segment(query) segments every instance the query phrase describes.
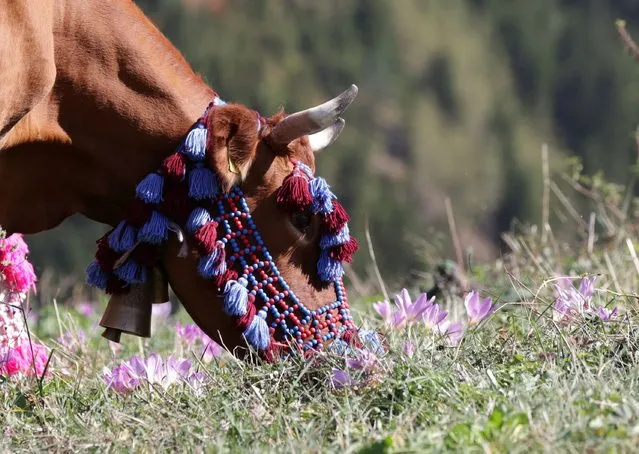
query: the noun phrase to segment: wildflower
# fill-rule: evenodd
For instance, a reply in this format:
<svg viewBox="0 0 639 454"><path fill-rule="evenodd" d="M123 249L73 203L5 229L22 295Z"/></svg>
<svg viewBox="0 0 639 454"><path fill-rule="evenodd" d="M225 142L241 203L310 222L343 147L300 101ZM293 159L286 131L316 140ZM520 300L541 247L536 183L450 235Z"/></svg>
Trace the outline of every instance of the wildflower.
<svg viewBox="0 0 639 454"><path fill-rule="evenodd" d="M333 368L332 371L331 384L335 389L339 389L351 386L357 383L353 380L348 372L337 368Z"/></svg>
<svg viewBox="0 0 639 454"><path fill-rule="evenodd" d="M197 340L203 346L202 359L205 363L209 362L215 357L221 356L223 352L223 348L213 340L196 325L192 324L183 325L178 322L175 327L177 337L187 345L195 345Z"/></svg>
<svg viewBox="0 0 639 454"><path fill-rule="evenodd" d="M95 314L95 310L94 305L88 302L81 302L75 305L75 307L76 311L81 315L87 318L91 317Z"/></svg>
<svg viewBox="0 0 639 454"><path fill-rule="evenodd" d="M205 380L205 376L191 371L192 363L186 359L179 359L169 355L165 362L158 353L153 353L145 359L135 356L117 366L112 369L104 368L103 374L107 387L121 393L131 392L142 384L158 385L165 391L170 387L181 382L196 387L201 386Z"/></svg>
<svg viewBox="0 0 639 454"><path fill-rule="evenodd" d="M426 327L429 331L433 331L438 325L444 321L448 314L448 312L441 309L438 304L432 304L424 313L422 319Z"/></svg>
<svg viewBox="0 0 639 454"><path fill-rule="evenodd" d="M190 324L182 325L181 323L177 322L175 326L175 329L177 337L184 342L189 345L193 344L203 333L199 327L194 324Z"/></svg>
<svg viewBox="0 0 639 454"><path fill-rule="evenodd" d="M611 310L604 307L599 307L596 313L602 321L609 321L617 315L618 311L618 307L615 307Z"/></svg>
<svg viewBox="0 0 639 454"><path fill-rule="evenodd" d="M374 354L367 350L358 350L355 359L348 359L346 363L348 367L353 369L366 371L369 372L378 366L379 362L377 358Z"/></svg>
<svg viewBox="0 0 639 454"><path fill-rule="evenodd" d="M465 298L465 305L468 317L468 324L471 326L476 324L492 313L496 309L490 297L481 300L478 292L472 290Z"/></svg>
<svg viewBox="0 0 639 454"><path fill-rule="evenodd" d="M422 319L423 312L432 305L435 298L434 296L429 300L427 297L426 293L420 294L414 303L412 301L406 289L402 289L399 295L396 295L395 299L395 303L399 310L404 315L406 322L414 322Z"/></svg>
<svg viewBox="0 0 639 454"><path fill-rule="evenodd" d="M385 300L385 301L374 303L373 307L382 318L386 324L390 325L393 315L393 310L389 302Z"/></svg>
<svg viewBox="0 0 639 454"><path fill-rule="evenodd" d="M573 320L575 316L591 310L592 306L592 298L594 294L594 282L597 276L592 276L583 278L580 283L578 291L573 285L568 285L565 280L559 285L554 285L555 299L553 303L553 318L558 322L569 322Z"/></svg>
<svg viewBox="0 0 639 454"><path fill-rule="evenodd" d="M6 375L10 377L16 375L33 377L35 365L35 373L39 377L43 375L49 357L47 348L43 345L35 343L24 342L17 346L9 348L0 349L4 353L0 355L0 374Z"/></svg>
<svg viewBox="0 0 639 454"><path fill-rule="evenodd" d="M460 322L453 322L446 320L441 322L438 326L439 333L446 336L449 342L454 346L458 345L463 335L463 324Z"/></svg>
<svg viewBox="0 0 639 454"><path fill-rule="evenodd" d="M403 351L405 355L409 358L412 358L414 353L414 344L413 342L409 340L404 345Z"/></svg>

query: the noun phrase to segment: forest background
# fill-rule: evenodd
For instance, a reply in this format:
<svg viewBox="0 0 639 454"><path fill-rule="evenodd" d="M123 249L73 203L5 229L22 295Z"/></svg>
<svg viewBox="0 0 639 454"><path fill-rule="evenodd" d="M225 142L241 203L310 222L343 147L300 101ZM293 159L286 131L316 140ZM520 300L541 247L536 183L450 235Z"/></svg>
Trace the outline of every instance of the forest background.
<svg viewBox="0 0 639 454"><path fill-rule="evenodd" d="M241 102L269 116L284 104L288 112L306 108L333 96L355 82L360 87L359 96L346 115L347 125L339 140L318 159L318 173L325 178L352 215L351 229L362 241L367 224L382 275L398 289L415 274L427 271L434 258L455 258L445 201L449 198L465 260L483 261L497 257L506 249L499 235L520 223L539 223L542 215L542 146L547 143L551 172L565 171L570 157L580 158L586 174L601 174L608 180L622 184L628 183L637 160L635 130L639 121L639 66L624 52L615 28L615 18L625 18L629 32L639 32L639 0L322 0L140 0L136 1L211 86L227 101ZM26 237L32 251L31 258L41 279L56 281L61 293L84 279L84 269L95 252L95 241L107 228L76 216L51 231ZM360 277L370 274L371 259L363 247L352 268ZM558 207L550 215L560 221L564 215Z"/></svg>

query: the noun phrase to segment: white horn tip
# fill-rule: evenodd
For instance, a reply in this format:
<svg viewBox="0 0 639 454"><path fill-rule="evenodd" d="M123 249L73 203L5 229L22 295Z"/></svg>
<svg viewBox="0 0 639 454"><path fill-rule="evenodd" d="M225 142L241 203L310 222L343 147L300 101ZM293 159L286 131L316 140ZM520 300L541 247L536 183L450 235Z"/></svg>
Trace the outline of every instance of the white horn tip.
<svg viewBox="0 0 639 454"><path fill-rule="evenodd" d="M324 149L333 143L339 136L345 125L345 120L339 117L334 123L323 130L308 136L309 144L313 152L316 153Z"/></svg>

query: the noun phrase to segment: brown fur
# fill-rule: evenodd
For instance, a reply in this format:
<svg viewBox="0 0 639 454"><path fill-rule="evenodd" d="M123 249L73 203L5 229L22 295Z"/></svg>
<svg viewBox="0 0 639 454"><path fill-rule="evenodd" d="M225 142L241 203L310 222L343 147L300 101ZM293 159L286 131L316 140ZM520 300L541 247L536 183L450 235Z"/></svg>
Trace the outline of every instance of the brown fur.
<svg viewBox="0 0 639 454"><path fill-rule="evenodd" d="M122 219L140 178L159 167L164 157L172 152L215 94L194 72L181 55L130 0L7 0L0 7L0 61L7 62L0 72L0 225L10 232L34 233L53 228L74 212L113 226ZM316 219L314 230L302 236L275 204L275 192L292 168L290 157L302 160L314 169L314 159L305 137L283 147L268 143L269 130L283 118L283 112L270 117L258 138L255 112L238 104L217 108L210 118L212 164L227 188L241 178L254 219L282 274L303 302L312 309L334 300L334 291L319 284L316 275L319 234ZM172 287L192 317L209 335L231 347L240 344L239 335L226 316L210 282L202 279L196 272L197 254L179 259L176 239L172 236L161 258ZM241 170L240 177L228 172L228 154Z"/></svg>

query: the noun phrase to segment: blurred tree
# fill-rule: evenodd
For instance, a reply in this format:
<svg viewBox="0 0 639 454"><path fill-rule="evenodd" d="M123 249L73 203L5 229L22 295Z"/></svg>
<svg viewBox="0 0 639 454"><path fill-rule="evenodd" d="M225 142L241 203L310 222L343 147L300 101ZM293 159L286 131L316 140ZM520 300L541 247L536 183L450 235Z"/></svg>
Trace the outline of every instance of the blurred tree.
<svg viewBox="0 0 639 454"><path fill-rule="evenodd" d="M139 0L140 5L222 98L245 103L267 115L284 105L288 111L305 108L339 92L353 82L360 86L360 96L346 115L347 127L338 142L318 158L318 169L352 213L352 230L361 238L368 218L383 275L399 284L424 259L408 238L425 235L428 226L447 232L444 197L451 198L463 247L472 247L478 260L495 255L500 231L509 227L512 218L539 221L541 185L541 143L550 143L553 166L562 152L583 156L588 173L602 168L607 177L624 183L636 155L631 135L639 119L639 67L623 53L613 25L618 14L627 20L630 32L639 24L639 7L635 0L586 1L538 0L529 2L504 0L429 1L419 0L366 0L309 2L305 0L259 1L249 0ZM74 218L57 230L29 238L37 266L51 266L63 272L80 272L89 260L101 227ZM365 273L370 259L364 250L354 263L357 271Z"/></svg>

